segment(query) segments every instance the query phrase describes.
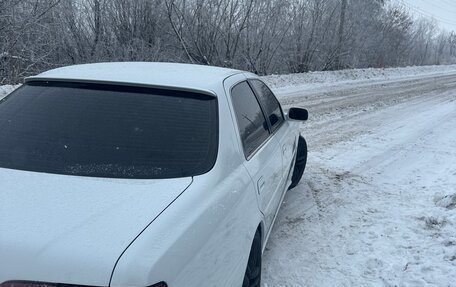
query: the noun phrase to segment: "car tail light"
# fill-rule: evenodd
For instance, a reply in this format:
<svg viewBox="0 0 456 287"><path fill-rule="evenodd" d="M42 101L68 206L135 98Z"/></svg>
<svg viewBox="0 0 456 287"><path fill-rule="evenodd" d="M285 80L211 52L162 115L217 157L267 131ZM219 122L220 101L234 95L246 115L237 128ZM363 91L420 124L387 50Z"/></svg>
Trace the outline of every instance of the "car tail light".
<svg viewBox="0 0 456 287"><path fill-rule="evenodd" d="M68 284L48 283L39 282L21 281L10 281L0 284L0 287L90 287L88 286L81 286Z"/></svg>
<svg viewBox="0 0 456 287"><path fill-rule="evenodd" d="M17 281L11 281L0 284L0 287L89 287L87 286L82 286L65 284L47 283L37 282ZM168 287L168 285L164 282L160 282L158 283L148 287Z"/></svg>
<svg viewBox="0 0 456 287"><path fill-rule="evenodd" d="M56 287L59 285L57 284L44 283L34 282L16 281L9 281L11 282L7 282L0 284L0 287Z"/></svg>

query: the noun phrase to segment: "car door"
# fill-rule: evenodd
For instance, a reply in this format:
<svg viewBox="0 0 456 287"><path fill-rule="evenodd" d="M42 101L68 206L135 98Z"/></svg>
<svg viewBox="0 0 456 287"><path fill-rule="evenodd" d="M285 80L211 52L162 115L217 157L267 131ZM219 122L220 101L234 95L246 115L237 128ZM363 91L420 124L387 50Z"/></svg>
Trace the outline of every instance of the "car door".
<svg viewBox="0 0 456 287"><path fill-rule="evenodd" d="M234 86L231 90L231 100L238 128L240 141L245 158L244 164L254 182L256 189L257 199L259 207L265 218L265 230L268 231L272 225L277 209L277 202L282 190L283 183L282 154L279 143L272 133L268 122L265 117L264 113L250 85L246 80Z"/></svg>
<svg viewBox="0 0 456 287"><path fill-rule="evenodd" d="M298 135L291 127L289 122L285 121L283 112L279 102L271 90L259 79L250 79L249 82L257 97L270 124L272 132L279 144L282 154L284 178L289 179L293 170L295 151L296 153ZM288 190L288 186L284 186L284 191ZM288 184L285 180L284 184Z"/></svg>

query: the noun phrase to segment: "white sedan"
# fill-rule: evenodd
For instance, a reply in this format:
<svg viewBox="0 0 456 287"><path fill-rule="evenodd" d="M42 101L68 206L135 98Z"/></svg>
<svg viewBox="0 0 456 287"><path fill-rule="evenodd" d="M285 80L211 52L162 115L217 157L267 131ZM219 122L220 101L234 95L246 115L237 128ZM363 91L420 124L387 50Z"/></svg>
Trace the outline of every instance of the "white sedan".
<svg viewBox="0 0 456 287"><path fill-rule="evenodd" d="M158 63L103 63L67 67L49 71L27 79L21 87L0 101L0 287L86 286L189 287L215 286L246 287L260 286L262 253L285 193L299 182L306 164L307 148L295 120L306 120L308 115L305 109L293 108L286 114L269 88L255 74L229 69L193 65Z"/></svg>

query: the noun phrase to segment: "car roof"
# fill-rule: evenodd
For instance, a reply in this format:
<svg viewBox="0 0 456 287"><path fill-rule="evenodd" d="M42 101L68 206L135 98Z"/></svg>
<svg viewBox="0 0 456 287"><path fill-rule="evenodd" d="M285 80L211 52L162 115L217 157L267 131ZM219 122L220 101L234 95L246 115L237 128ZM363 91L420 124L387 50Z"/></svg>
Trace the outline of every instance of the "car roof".
<svg viewBox="0 0 456 287"><path fill-rule="evenodd" d="M39 74L39 75L26 78L26 81L46 80L96 82L101 82L118 83L130 85L142 85L162 87L169 87L212 92L221 86L226 77L245 72L238 70L209 66L189 64L169 63L141 62L111 62L109 63L100 63L69 66L55 69Z"/></svg>

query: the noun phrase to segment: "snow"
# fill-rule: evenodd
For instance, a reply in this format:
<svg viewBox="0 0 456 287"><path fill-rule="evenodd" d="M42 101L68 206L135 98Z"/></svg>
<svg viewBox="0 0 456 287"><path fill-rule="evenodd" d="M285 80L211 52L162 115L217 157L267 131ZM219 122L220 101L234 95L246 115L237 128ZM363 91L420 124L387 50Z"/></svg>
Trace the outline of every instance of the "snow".
<svg viewBox="0 0 456 287"><path fill-rule="evenodd" d="M308 166L300 185L287 193L264 254L263 287L306 286L456 286L456 66L430 66L393 69L365 69L262 77L274 90L286 108L293 106L306 107L310 113L310 120L301 126L309 146ZM0 86L0 98L15 87Z"/></svg>
<svg viewBox="0 0 456 287"><path fill-rule="evenodd" d="M353 84L369 84L373 82L394 80L420 77L456 72L456 65L443 65L439 66L416 66L401 68L393 68L377 69L373 68L365 69L350 69L338 71L313 72L298 74L264 76L263 79L272 89L278 93L284 94L294 92L311 92L317 90L323 90L334 87L339 88L342 86L349 86Z"/></svg>
<svg viewBox="0 0 456 287"><path fill-rule="evenodd" d="M86 81L103 81L145 85L153 85L165 87L176 87L206 91L210 94L220 86L220 82L232 75L240 73L238 70L201 65L172 63L134 62L111 62L105 63L86 64L69 66L54 69L26 79L26 80L41 80L54 79L59 80L74 79Z"/></svg>
<svg viewBox="0 0 456 287"><path fill-rule="evenodd" d="M275 86L285 107L295 106L308 107L311 119L301 127L309 145L309 161L302 182L287 194L264 254L263 287L280 286L456 286L456 74L450 66L441 70L427 71L421 74L396 71L385 77L367 82L362 75L348 85L337 81L325 83L329 89L314 89L317 85L302 86L300 91L283 75L269 81L285 83L285 87Z"/></svg>
<svg viewBox="0 0 456 287"><path fill-rule="evenodd" d="M8 94L18 87L17 85L0 85L0 99L1 99Z"/></svg>

